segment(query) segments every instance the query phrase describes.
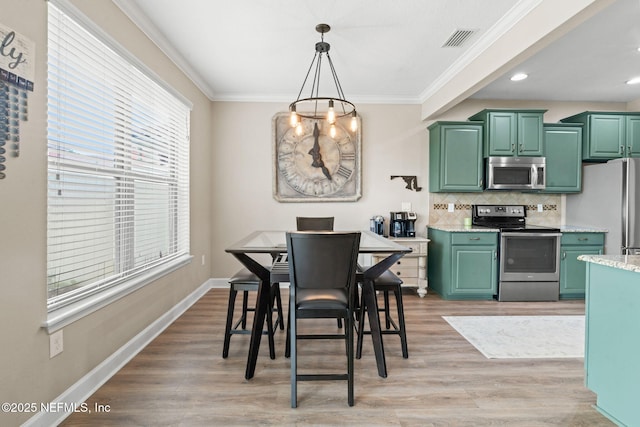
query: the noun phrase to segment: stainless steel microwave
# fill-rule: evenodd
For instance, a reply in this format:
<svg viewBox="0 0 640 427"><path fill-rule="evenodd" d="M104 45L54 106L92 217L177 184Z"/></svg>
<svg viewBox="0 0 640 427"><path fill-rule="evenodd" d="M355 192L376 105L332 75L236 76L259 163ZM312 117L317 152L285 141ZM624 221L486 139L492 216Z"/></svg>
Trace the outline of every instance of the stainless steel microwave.
<svg viewBox="0 0 640 427"><path fill-rule="evenodd" d="M491 190L537 190L545 188L545 169L546 159L543 157L488 157L486 167L486 189Z"/></svg>

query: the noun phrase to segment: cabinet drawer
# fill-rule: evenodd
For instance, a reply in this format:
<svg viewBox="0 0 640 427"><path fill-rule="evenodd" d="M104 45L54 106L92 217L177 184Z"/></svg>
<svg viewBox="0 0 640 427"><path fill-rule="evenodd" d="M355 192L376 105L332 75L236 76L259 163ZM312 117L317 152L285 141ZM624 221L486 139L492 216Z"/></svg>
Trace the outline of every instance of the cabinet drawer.
<svg viewBox="0 0 640 427"><path fill-rule="evenodd" d="M408 278L418 278L419 276L418 267L402 266L394 265L388 270L396 274L400 278L404 280Z"/></svg>
<svg viewBox="0 0 640 427"><path fill-rule="evenodd" d="M453 245L460 244L468 245L471 244L486 245L497 244L497 233L491 232L473 232L469 233L465 232L456 233L451 234L451 242Z"/></svg>
<svg viewBox="0 0 640 427"><path fill-rule="evenodd" d="M427 254L427 248L428 242L423 240L418 240L398 239L394 239L395 242L403 246L408 247L412 249L411 253L406 255Z"/></svg>
<svg viewBox="0 0 640 427"><path fill-rule="evenodd" d="M416 269L420 265L425 266L424 262L420 262L424 257L418 258L420 257L409 257L405 256L397 261L390 269L401 268L411 268ZM375 264L385 258L383 258L374 257L373 260Z"/></svg>
<svg viewBox="0 0 640 427"><path fill-rule="evenodd" d="M561 243L563 245L604 245L604 233L592 233L570 232L562 234Z"/></svg>

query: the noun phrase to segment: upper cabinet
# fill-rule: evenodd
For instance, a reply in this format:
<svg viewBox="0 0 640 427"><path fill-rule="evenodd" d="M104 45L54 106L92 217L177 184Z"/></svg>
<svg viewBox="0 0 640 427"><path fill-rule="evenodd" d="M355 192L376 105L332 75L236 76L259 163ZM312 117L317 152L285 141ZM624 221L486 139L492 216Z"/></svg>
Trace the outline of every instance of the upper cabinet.
<svg viewBox="0 0 640 427"><path fill-rule="evenodd" d="M572 193L581 191L582 153L582 125L578 124L544 124L544 135L546 159L546 187L544 192L549 193Z"/></svg>
<svg viewBox="0 0 640 427"><path fill-rule="evenodd" d="M429 192L482 192L484 184L483 179L482 133L483 127L481 123L465 122L448 122L443 121L433 123L429 128Z"/></svg>
<svg viewBox="0 0 640 427"><path fill-rule="evenodd" d="M593 112L587 111L576 115L562 119L562 123L581 123L584 127L582 141L582 159L586 161L606 161L612 159L626 157L640 157L640 113L600 112Z"/></svg>
<svg viewBox="0 0 640 427"><path fill-rule="evenodd" d="M544 156L543 131L543 117L545 110L502 110L486 109L470 117L469 120L480 121L484 122L484 157L495 156Z"/></svg>

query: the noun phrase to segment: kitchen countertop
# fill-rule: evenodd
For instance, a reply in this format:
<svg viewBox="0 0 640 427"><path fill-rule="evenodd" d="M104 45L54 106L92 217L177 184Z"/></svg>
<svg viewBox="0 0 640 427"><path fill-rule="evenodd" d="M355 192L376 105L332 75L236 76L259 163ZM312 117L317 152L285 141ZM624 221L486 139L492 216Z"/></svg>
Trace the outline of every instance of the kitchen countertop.
<svg viewBox="0 0 640 427"><path fill-rule="evenodd" d="M448 232L500 232L498 228L477 227L471 226L465 226L461 224L441 224L437 225L429 225L426 227ZM558 227L562 233L579 232L606 232L609 230L595 228L593 227L569 225L563 225Z"/></svg>
<svg viewBox="0 0 640 427"><path fill-rule="evenodd" d="M583 261L608 266L614 268L636 272L640 272L640 255L581 255L576 259Z"/></svg>
<svg viewBox="0 0 640 427"><path fill-rule="evenodd" d="M461 224L443 224L439 225L428 225L427 227L443 231L450 232L499 232L500 230L496 228L477 227L469 226L465 226Z"/></svg>
<svg viewBox="0 0 640 427"><path fill-rule="evenodd" d="M563 232L600 232L604 233L609 232L607 231L609 230L592 227L586 226L564 225L563 225L559 227L562 233Z"/></svg>

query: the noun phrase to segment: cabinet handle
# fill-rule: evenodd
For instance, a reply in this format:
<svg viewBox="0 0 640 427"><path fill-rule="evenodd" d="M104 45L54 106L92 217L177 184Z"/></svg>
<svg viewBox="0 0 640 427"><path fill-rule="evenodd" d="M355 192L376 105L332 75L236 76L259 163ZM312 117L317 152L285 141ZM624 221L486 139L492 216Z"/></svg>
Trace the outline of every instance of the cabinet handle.
<svg viewBox="0 0 640 427"><path fill-rule="evenodd" d="M511 151L514 152L515 150L515 145L513 142L511 145Z"/></svg>
<svg viewBox="0 0 640 427"><path fill-rule="evenodd" d="M481 239L478 237L470 237L469 240L471 240L476 241Z"/></svg>
<svg viewBox="0 0 640 427"><path fill-rule="evenodd" d="M397 261L397 265L401 265L401 261Z"/></svg>
<svg viewBox="0 0 640 427"><path fill-rule="evenodd" d="M479 187L482 188L483 186L483 178L480 179L480 183Z"/></svg>
<svg viewBox="0 0 640 427"><path fill-rule="evenodd" d="M620 154L623 154L624 150L624 146L620 146Z"/></svg>
<svg viewBox="0 0 640 427"><path fill-rule="evenodd" d="M495 251L493 251L493 259L496 260L497 260L497 252Z"/></svg>
<svg viewBox="0 0 640 427"><path fill-rule="evenodd" d="M563 252L562 257L563 260L566 259L566 252L567 251Z"/></svg>
<svg viewBox="0 0 640 427"><path fill-rule="evenodd" d="M627 149L627 154L630 155L632 154L631 146L628 146Z"/></svg>
<svg viewBox="0 0 640 427"><path fill-rule="evenodd" d="M399 271L395 273L398 277L399 276L401 275L401 272Z"/></svg>
<svg viewBox="0 0 640 427"><path fill-rule="evenodd" d="M519 147L519 151L522 152L524 151L524 145L521 143Z"/></svg>
<svg viewBox="0 0 640 427"><path fill-rule="evenodd" d="M588 241L589 239L585 237L582 237L578 238L578 241Z"/></svg>

